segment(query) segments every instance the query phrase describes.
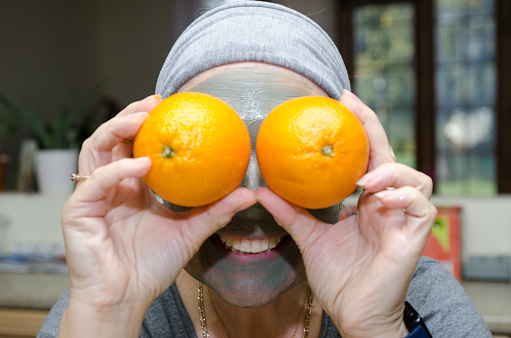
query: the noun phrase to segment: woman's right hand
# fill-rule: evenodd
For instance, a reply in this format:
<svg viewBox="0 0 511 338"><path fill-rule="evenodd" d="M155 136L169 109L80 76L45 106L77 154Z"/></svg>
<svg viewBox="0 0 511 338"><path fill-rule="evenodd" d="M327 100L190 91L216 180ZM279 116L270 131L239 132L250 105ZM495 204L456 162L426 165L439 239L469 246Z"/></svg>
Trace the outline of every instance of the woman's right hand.
<svg viewBox="0 0 511 338"><path fill-rule="evenodd" d="M236 212L256 203L255 195L249 189L239 188L218 202L182 213L172 212L157 202L141 178L151 168L150 158L131 159L132 141L151 110L162 100L157 96L151 96L130 105L115 117L102 125L84 143L80 153L78 169L80 175L90 175L89 179L77 183L76 189L64 207L62 214L62 222L70 280L70 294L69 303L61 323L60 336L83 336L138 336L145 312L152 301L175 281L178 274L197 251L206 238L225 225Z"/></svg>

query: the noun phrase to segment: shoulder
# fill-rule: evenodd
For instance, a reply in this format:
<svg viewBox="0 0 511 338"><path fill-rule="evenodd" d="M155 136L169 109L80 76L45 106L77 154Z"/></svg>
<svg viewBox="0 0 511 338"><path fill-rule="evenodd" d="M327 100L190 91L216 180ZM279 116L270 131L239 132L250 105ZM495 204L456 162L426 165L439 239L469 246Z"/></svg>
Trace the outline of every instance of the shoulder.
<svg viewBox="0 0 511 338"><path fill-rule="evenodd" d="M424 319L428 328L434 337L475 337L479 338L486 337L492 337L482 317L460 283L440 264L436 261L430 258L422 257L412 278L407 295L407 300L419 313Z"/></svg>
<svg viewBox="0 0 511 338"><path fill-rule="evenodd" d="M193 325L179 294L176 285L174 284L153 301L147 312L142 326L141 337L196 337Z"/></svg>

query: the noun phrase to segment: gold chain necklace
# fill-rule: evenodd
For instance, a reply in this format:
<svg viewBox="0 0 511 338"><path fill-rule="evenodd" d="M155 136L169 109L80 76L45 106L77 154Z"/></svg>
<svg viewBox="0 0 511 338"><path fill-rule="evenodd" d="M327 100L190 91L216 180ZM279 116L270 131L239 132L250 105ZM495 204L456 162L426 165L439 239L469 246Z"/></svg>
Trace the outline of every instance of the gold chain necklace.
<svg viewBox="0 0 511 338"><path fill-rule="evenodd" d="M303 335L303 338L308 338L309 333L310 319L312 311L313 297L314 297L310 287L309 287L298 317L298 321L296 325L293 333L292 338L294 338L300 323L303 312L307 305L307 310L305 316ZM198 306L202 332L203 338L207 338L209 337L203 298L203 286L201 282L198 282ZM210 302L217 317L227 337L230 338L230 337L222 320L219 315L213 302L209 288L207 289Z"/></svg>

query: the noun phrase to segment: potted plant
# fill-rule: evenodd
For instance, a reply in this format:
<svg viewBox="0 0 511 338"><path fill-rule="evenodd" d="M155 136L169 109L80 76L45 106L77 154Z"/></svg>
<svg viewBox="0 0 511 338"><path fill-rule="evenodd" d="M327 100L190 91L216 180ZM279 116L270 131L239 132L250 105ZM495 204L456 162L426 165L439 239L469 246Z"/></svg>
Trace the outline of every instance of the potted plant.
<svg viewBox="0 0 511 338"><path fill-rule="evenodd" d="M35 172L38 189L41 193L56 194L71 193L75 185L69 180L69 174L76 172L79 143L79 128L78 121L91 106L104 85L104 81L100 81L96 86L79 101L75 107L70 106L68 92L64 92L59 106L49 118L46 123L33 107L26 105L22 108L14 103L0 92L0 105L5 108L0 113L4 115L3 120L16 121L19 125L27 127L38 141L38 148L35 153Z"/></svg>

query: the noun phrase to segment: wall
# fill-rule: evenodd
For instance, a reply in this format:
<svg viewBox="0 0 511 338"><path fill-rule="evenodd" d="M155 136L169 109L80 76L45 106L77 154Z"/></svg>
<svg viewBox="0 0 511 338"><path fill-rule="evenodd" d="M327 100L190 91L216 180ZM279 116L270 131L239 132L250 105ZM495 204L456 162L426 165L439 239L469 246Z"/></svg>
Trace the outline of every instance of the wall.
<svg viewBox="0 0 511 338"><path fill-rule="evenodd" d="M101 95L120 109L130 103L153 93L159 70L177 34L173 22L173 8L175 1L155 0L150 2L113 0L105 1L91 0L84 2L71 2L63 0L20 0L16 1L0 1L0 91L19 105L27 103L48 121L52 113L59 107L63 90L69 90L71 107L102 79L106 79L107 83ZM23 138L31 136L28 129L22 127L20 133L7 138L0 132L0 152L7 151L13 159L10 171L15 170L20 142ZM99 122L88 115L85 123Z"/></svg>
<svg viewBox="0 0 511 338"><path fill-rule="evenodd" d="M492 256L511 255L511 196L501 196L490 198L457 198L433 197L432 201L439 206L462 206L461 216L462 232L462 245L465 260L472 256Z"/></svg>
<svg viewBox="0 0 511 338"><path fill-rule="evenodd" d="M96 51L98 47L97 39L98 33L96 25L97 20L96 1L76 3L71 6L68 1L61 0L41 1L0 1L0 91L16 100L25 97L41 114L45 115L59 103L62 90L67 87L78 94L89 89L99 76L99 59Z"/></svg>
<svg viewBox="0 0 511 338"><path fill-rule="evenodd" d="M172 1L159 0L150 2L110 0L98 2L98 31L102 33L97 36L98 45L99 73L107 77L108 83L107 93L112 97L123 107L132 102L153 94L160 68L175 39L172 17Z"/></svg>
<svg viewBox="0 0 511 338"><path fill-rule="evenodd" d="M35 1L30 0L0 1L0 44L2 48L0 55L0 89L11 96L16 97L23 95L29 100L36 103L42 114L54 107L55 101L64 87L69 87L73 92L82 93L90 89L100 78L105 77L110 81L105 91L123 105L141 97L152 93L159 69L175 38L172 23L172 1L157 0L149 2L112 0L105 2L94 0L83 2L70 2L62 0Z"/></svg>

